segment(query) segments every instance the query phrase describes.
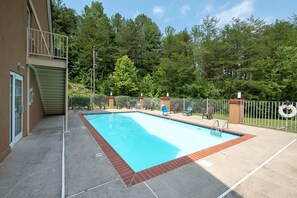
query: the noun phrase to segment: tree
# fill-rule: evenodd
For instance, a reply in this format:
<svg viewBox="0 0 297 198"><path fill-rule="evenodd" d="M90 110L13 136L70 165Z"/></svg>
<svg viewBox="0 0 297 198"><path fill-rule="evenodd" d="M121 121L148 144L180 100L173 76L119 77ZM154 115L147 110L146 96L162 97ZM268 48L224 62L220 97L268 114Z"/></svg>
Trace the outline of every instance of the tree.
<svg viewBox="0 0 297 198"><path fill-rule="evenodd" d="M109 80L111 88L111 89L115 95L139 96L138 81L138 72L134 64L129 58L127 55L125 55L117 60L114 72L109 76Z"/></svg>
<svg viewBox="0 0 297 198"><path fill-rule="evenodd" d="M62 0L53 0L52 3L52 10L53 32L66 35L68 36L72 35L75 31L76 30L78 17L74 9L68 8L62 3Z"/></svg>
<svg viewBox="0 0 297 198"><path fill-rule="evenodd" d="M77 34L73 37L73 49L77 52L78 56L74 67L71 71L71 75L75 76L74 80L78 82L84 83L86 85L90 85L90 70L93 65L93 56L92 51L94 45L98 51L98 55L96 58L97 65L95 74L97 79L96 84L98 84L99 78L101 82L102 81L107 78L112 71L114 66L115 60L112 51L113 51L112 38L112 31L110 23L108 18L103 9L102 3L96 2L92 2L91 6L85 6L83 14L79 21L78 29L76 30ZM95 88L99 88L97 85Z"/></svg>
<svg viewBox="0 0 297 198"><path fill-rule="evenodd" d="M76 33L79 17L76 13L75 10L68 8L62 3L62 0L53 0L52 3L52 20L53 32L56 33L68 36L69 40L68 64L69 72L69 78L72 80L75 76L71 75L73 74L73 68L77 59L78 55L77 51L73 48L73 38Z"/></svg>
<svg viewBox="0 0 297 198"><path fill-rule="evenodd" d="M153 77L149 74L147 74L141 81L139 87L140 92L144 94L143 95L151 97L154 97L156 93L157 92L155 83Z"/></svg>

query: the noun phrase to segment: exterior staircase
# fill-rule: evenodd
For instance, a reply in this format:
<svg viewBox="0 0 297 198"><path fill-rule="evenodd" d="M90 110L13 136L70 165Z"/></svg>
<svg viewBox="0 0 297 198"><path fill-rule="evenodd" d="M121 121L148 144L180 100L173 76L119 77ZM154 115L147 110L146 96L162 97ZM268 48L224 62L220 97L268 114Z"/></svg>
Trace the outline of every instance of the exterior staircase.
<svg viewBox="0 0 297 198"><path fill-rule="evenodd" d="M49 68L45 67L35 66L35 77L36 77L43 105L45 114L47 115L64 114L65 112L65 69L59 68Z"/></svg>

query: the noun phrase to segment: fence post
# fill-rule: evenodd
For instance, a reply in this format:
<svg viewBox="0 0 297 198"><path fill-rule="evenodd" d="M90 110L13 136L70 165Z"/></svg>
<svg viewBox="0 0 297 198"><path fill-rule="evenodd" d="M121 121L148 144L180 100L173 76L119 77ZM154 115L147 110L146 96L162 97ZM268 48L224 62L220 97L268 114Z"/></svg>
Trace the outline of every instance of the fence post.
<svg viewBox="0 0 297 198"><path fill-rule="evenodd" d="M110 95L109 98L109 109L114 109L114 96Z"/></svg>
<svg viewBox="0 0 297 198"><path fill-rule="evenodd" d="M183 98L183 111L185 111L185 98Z"/></svg>
<svg viewBox="0 0 297 198"><path fill-rule="evenodd" d="M241 120L242 115L241 110L242 110L241 106L243 105L243 100L239 99L232 99L230 100L229 101L230 106L229 109L229 123L234 124L238 124L240 123L242 119Z"/></svg>
<svg viewBox="0 0 297 198"><path fill-rule="evenodd" d="M139 98L140 102L140 109L143 109L144 105L144 96L140 96Z"/></svg>
<svg viewBox="0 0 297 198"><path fill-rule="evenodd" d="M169 112L170 108L170 99L167 95L167 97L161 97L160 100L160 112L162 109L162 105L164 104L168 110Z"/></svg>

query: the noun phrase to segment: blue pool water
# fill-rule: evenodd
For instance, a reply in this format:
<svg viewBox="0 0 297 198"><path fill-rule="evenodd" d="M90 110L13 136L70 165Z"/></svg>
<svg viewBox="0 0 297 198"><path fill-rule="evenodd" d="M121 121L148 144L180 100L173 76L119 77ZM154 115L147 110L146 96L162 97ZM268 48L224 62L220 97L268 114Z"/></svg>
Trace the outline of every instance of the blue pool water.
<svg viewBox="0 0 297 198"><path fill-rule="evenodd" d="M239 136L227 133L223 133L221 137L210 135L210 129L162 118L141 113L116 113L112 114L101 114L85 115L85 117L90 123L113 148L126 162L132 169L136 172L158 165L163 163L198 151L210 147L239 137Z"/></svg>

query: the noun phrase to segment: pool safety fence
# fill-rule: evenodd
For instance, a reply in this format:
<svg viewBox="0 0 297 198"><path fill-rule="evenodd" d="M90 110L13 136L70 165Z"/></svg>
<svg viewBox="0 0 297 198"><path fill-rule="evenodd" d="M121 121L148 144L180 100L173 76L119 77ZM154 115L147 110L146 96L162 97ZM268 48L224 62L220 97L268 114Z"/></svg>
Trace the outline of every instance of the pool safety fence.
<svg viewBox="0 0 297 198"><path fill-rule="evenodd" d="M177 106L178 106L178 111L176 112L184 112L191 108L193 113L199 115L203 115L201 114L208 112L211 108L213 111L213 117L216 118L220 119L227 120L229 115L229 100L225 99L203 99L183 98L170 98L170 106L173 108Z"/></svg>
<svg viewBox="0 0 297 198"><path fill-rule="evenodd" d="M240 123L243 124L288 131L297 132L297 119L296 115L292 117L284 117L279 112L279 107L283 105L283 102L279 101L257 101L241 100L240 105ZM171 98L170 100L170 110L176 113L182 113L190 109L191 109L193 114L198 115L202 115L212 109L212 117L218 119L229 120L230 100L224 99L205 99L183 98ZM133 109L160 110L160 98L143 97L143 96L138 97L120 96L114 96L114 108L120 109L122 108ZM88 97L70 97L69 103L69 107L73 109L78 106L81 106L87 108L90 101ZM99 95L94 97L93 103L94 108L108 108L108 96ZM297 102L291 102L293 107L297 108ZM292 114L292 110L288 110L288 114Z"/></svg>
<svg viewBox="0 0 297 198"><path fill-rule="evenodd" d="M283 105L283 102L277 101L249 101L245 100L247 101L242 101L241 108L241 123L243 124L263 127L276 129L280 130L284 130L288 131L297 132L297 120L296 115L293 117L286 117L282 116L279 112L279 108ZM292 104L296 109L297 107L297 102L292 102ZM291 110L288 110L287 114L291 114Z"/></svg>

